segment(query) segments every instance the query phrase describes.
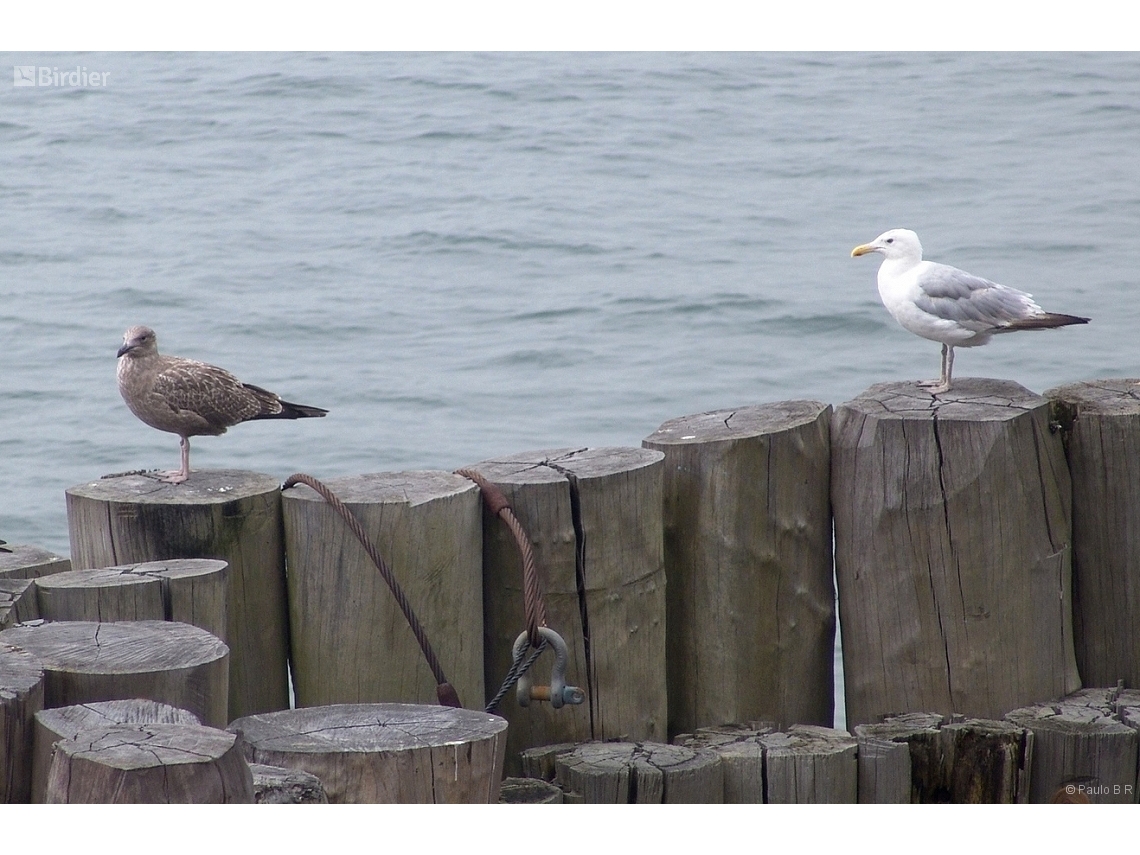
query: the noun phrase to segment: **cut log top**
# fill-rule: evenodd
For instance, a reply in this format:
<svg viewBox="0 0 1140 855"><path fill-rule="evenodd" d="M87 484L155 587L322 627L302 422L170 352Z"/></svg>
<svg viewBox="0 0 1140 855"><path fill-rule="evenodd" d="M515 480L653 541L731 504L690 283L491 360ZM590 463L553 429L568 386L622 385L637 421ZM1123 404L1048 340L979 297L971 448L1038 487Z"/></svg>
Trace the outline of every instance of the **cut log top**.
<svg viewBox="0 0 1140 855"><path fill-rule="evenodd" d="M946 720L943 716L935 713L925 713L919 712L890 715L882 722L856 725L854 732L857 737L868 737L891 741L905 741L910 737L920 733L935 734Z"/></svg>
<svg viewBox="0 0 1140 855"><path fill-rule="evenodd" d="M228 562L212 559L173 559L162 561L154 561L108 567L66 571L36 580L37 587L44 589L108 587L152 582L163 579L183 579L201 576L208 576L225 570Z"/></svg>
<svg viewBox="0 0 1140 855"><path fill-rule="evenodd" d="M189 711L147 699L126 699L80 704L43 710L36 713L36 721L57 736L68 738L74 737L82 730L119 725L163 723L201 725L200 718Z"/></svg>
<svg viewBox="0 0 1140 855"><path fill-rule="evenodd" d="M814 401L800 400L718 410L676 418L665 422L652 434L643 441L651 447L731 440L752 437L790 429L814 422L830 405Z"/></svg>
<svg viewBox="0 0 1140 855"><path fill-rule="evenodd" d="M506 729L507 721L497 716L470 710L436 706L401 704L345 704L288 710L245 717L232 722L227 729L238 734L257 752L319 753L336 752L384 752L463 744L490 737Z"/></svg>
<svg viewBox="0 0 1140 855"><path fill-rule="evenodd" d="M196 627L181 623L148 620L105 623L81 621L48 623L36 626L18 626L0 633L0 641L26 650L39 658L48 670L81 670L88 673L113 674L135 674L141 669L150 673L167 661L170 667L186 668L214 661L228 654L228 647L213 635Z"/></svg>
<svg viewBox="0 0 1140 855"><path fill-rule="evenodd" d="M29 545L7 544L4 551L0 551L0 578L27 579L55 573L71 569L70 560L39 547Z"/></svg>
<svg viewBox="0 0 1140 855"><path fill-rule="evenodd" d="M486 460L471 466L493 483L526 484L552 483L565 480L568 474L580 480L603 477L651 466L663 459L663 453L654 450L630 447L603 447L599 448L569 448L528 452Z"/></svg>
<svg viewBox="0 0 1140 855"><path fill-rule="evenodd" d="M169 559L171 560L154 561L124 565L111 569L122 570L132 574L164 579L185 579L194 577L211 575L224 570L227 566L227 562L214 559Z"/></svg>
<svg viewBox="0 0 1140 855"><path fill-rule="evenodd" d="M37 587L48 591L56 589L72 588L81 589L143 584L157 584L157 580L143 575L136 575L126 568L107 568L74 570L52 575L36 582Z"/></svg>
<svg viewBox="0 0 1140 855"><path fill-rule="evenodd" d="M952 390L935 396L913 383L884 383L874 385L854 399L839 406L836 412L851 411L873 417L888 417L929 421L936 415L939 420L998 421L1014 418L1026 411L1048 404L1046 399L1013 382L986 378L966 378L955 381Z"/></svg>
<svg viewBox="0 0 1140 855"><path fill-rule="evenodd" d="M1088 735L1099 734L1106 735L1117 734L1123 736L1135 733L1133 728L1122 722L1119 715L1108 700L1086 694L1089 689L1055 702L1032 705L1013 710L1005 716L1006 720L1024 728L1061 734ZM1110 690L1091 690L1100 693Z"/></svg>
<svg viewBox="0 0 1140 855"><path fill-rule="evenodd" d="M158 765L198 764L208 755L220 756L232 748L237 737L229 732L196 724L178 723L108 724L100 728L83 730L69 740L74 756L89 754L97 758L100 765L127 770L149 768Z"/></svg>
<svg viewBox="0 0 1140 855"><path fill-rule="evenodd" d="M0 633L0 699L9 699L32 690L44 677L43 665L37 657L25 650L21 646L8 643L3 637L7 633Z"/></svg>
<svg viewBox="0 0 1140 855"><path fill-rule="evenodd" d="M1140 381L1133 379L1109 379L1074 383L1047 390L1043 395L1048 399L1065 403L1077 409L1075 415L1082 411L1105 415L1140 415Z"/></svg>
<svg viewBox="0 0 1140 855"><path fill-rule="evenodd" d="M128 502L140 504L177 505L220 504L262 495L278 489L280 480L270 475L240 470L195 470L191 480L177 485L161 482L154 477L138 474L129 474L107 477L71 487L65 492L72 496L98 501Z"/></svg>
<svg viewBox="0 0 1140 855"><path fill-rule="evenodd" d="M364 503L388 503L401 502L413 506L437 499L478 489L474 482L462 476L443 471L420 470L392 473L388 472L322 479L323 483L345 504ZM307 485L299 484L283 492L283 498L323 502L323 498Z"/></svg>

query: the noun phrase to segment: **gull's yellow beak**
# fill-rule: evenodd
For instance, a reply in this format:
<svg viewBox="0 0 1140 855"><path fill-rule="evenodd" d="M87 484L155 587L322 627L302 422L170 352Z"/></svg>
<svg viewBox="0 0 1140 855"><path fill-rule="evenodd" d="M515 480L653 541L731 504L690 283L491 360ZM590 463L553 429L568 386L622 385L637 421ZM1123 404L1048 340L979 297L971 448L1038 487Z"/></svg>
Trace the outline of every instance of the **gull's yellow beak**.
<svg viewBox="0 0 1140 855"><path fill-rule="evenodd" d="M856 246L851 252L851 257L858 257L875 251L874 247L868 244Z"/></svg>

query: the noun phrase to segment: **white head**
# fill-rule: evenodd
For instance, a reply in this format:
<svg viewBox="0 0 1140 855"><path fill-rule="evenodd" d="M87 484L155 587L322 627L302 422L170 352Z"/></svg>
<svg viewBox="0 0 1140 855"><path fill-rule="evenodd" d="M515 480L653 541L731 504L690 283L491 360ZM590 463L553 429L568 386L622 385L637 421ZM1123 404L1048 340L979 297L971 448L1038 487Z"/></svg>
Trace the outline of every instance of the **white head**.
<svg viewBox="0 0 1140 855"><path fill-rule="evenodd" d="M895 260L904 259L910 261L917 262L922 260L922 247L916 232L906 229L893 229L883 233L870 243L855 247L851 252L852 258L875 252L882 254L886 259Z"/></svg>

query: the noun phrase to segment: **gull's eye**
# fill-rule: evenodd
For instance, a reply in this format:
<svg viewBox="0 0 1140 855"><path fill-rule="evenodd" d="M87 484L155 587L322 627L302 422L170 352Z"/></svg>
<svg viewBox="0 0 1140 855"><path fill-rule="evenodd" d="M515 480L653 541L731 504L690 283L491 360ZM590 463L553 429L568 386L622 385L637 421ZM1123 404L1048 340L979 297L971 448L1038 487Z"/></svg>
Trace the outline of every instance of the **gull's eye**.
<svg viewBox="0 0 1140 855"><path fill-rule="evenodd" d="M894 242L894 238L888 238L885 242L888 244L892 244Z"/></svg>

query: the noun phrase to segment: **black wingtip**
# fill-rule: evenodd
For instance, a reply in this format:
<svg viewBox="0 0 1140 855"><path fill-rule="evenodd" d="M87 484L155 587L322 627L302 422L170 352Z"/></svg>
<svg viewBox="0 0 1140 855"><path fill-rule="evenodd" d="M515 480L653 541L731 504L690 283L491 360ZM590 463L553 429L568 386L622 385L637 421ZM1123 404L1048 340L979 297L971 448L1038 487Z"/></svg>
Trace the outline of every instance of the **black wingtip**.
<svg viewBox="0 0 1140 855"><path fill-rule="evenodd" d="M1070 325L1085 324L1090 322L1090 318L1056 313L1047 313L1040 315L1016 321L1008 325L1007 330L1051 329Z"/></svg>
<svg viewBox="0 0 1140 855"><path fill-rule="evenodd" d="M326 409L304 405L295 404L281 400L282 410L281 418L296 418L323 417L330 412Z"/></svg>

